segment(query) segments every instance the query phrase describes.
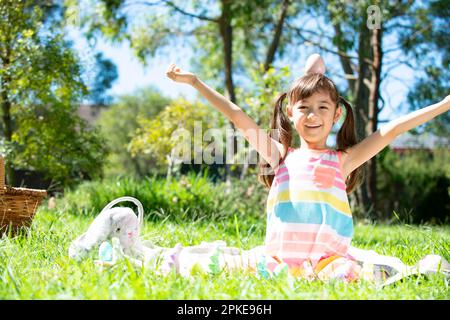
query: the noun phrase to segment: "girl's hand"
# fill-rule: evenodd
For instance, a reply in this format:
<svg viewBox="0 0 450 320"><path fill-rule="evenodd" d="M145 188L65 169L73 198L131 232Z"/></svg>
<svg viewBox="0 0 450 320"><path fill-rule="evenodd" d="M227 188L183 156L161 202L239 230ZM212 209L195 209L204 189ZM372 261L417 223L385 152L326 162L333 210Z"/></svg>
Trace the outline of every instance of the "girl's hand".
<svg viewBox="0 0 450 320"><path fill-rule="evenodd" d="M174 63L170 64L166 72L167 77L171 79L176 82L182 83L186 83L192 85L194 85L197 80L197 79L196 75L190 72L185 71L173 64Z"/></svg>

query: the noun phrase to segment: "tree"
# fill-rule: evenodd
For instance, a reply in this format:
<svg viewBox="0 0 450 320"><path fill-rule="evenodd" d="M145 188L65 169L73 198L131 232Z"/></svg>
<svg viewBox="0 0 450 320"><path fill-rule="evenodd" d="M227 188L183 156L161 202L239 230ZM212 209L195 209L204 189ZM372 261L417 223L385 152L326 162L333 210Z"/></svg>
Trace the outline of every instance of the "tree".
<svg viewBox="0 0 450 320"><path fill-rule="evenodd" d="M408 102L412 111L434 103L438 100L448 95L450 90L450 76L448 72L450 65L450 44L448 40L450 37L450 31L448 27L448 23L450 16L450 11L447 1L433 1L426 5L419 3L415 5L415 14L407 17L407 24L402 23L402 28L406 29L400 33L399 40L403 50L409 59L409 65L413 61L422 68L422 72L417 72L416 80L408 95ZM439 136L448 137L450 133L450 116L446 113L421 126L417 131L428 131Z"/></svg>
<svg viewBox="0 0 450 320"><path fill-rule="evenodd" d="M204 140L203 134L208 129L216 128L218 116L218 112L211 113L210 108L200 103L193 104L182 99L178 99L169 104L167 107L156 116L150 119L146 117L138 117L138 122L141 127L137 129L129 147L133 156L139 153L152 154L157 160L159 165L167 166L167 177L170 178L174 171L179 170L181 163L197 163L203 161L203 149L207 146ZM220 141L213 141L212 146L213 151L220 152L223 148L223 135L219 134ZM223 154L215 154L214 156L223 156ZM211 138L217 138L217 136L212 135Z"/></svg>
<svg viewBox="0 0 450 320"><path fill-rule="evenodd" d="M431 4L426 4L421 8L416 5L414 1L377 1L373 2L363 1L346 2L342 1L308 1L309 7L309 13L317 18L324 18L330 23L323 27L319 21L314 29L292 25L288 25L288 29L296 32L300 41L306 42L319 48L324 52L334 55L339 59L347 84L346 89L355 110L358 137L362 139L378 129L379 121L379 114L386 105L380 91L382 81L391 76L390 72L399 65L403 65L417 68L411 64L406 53L410 48L422 46L423 42L418 35L430 30L430 26L418 23L414 17L427 15ZM377 175L376 156L365 164L365 181L355 194L355 201L373 218L377 218L384 213L377 211L377 190L376 183ZM402 39L417 39L417 42L412 41L409 49L402 44ZM398 58L402 52L406 58ZM428 22L434 19L429 17Z"/></svg>
<svg viewBox="0 0 450 320"><path fill-rule="evenodd" d="M13 133L12 140L14 147L10 154L14 160L14 165L18 168L23 168L43 173L47 179L52 180L53 184L60 187L70 186L79 181L98 178L102 175L102 165L107 149L97 130L89 128L83 120L76 116L77 105L70 105L59 101L55 100L43 106L23 107L16 108L20 115L16 120L17 130Z"/></svg>
<svg viewBox="0 0 450 320"><path fill-rule="evenodd" d="M132 2L103 0L98 3L96 10L92 10L93 5L81 4L76 1L70 0L65 3L78 18L79 24L86 27L87 36L92 37L101 34L114 41L128 40L139 58L145 63L148 58L168 47L182 41L191 44L196 56L194 63L199 73L208 79L217 78L222 74L224 93L231 101L237 103L234 76L246 68L258 68L259 63L264 63L264 70L268 70L276 56L283 47L283 38L282 33L285 21L289 18L290 0L285 0L280 3L272 1L232 1L228 0L212 1L140 1ZM134 8L136 14L141 14L142 19L135 19L135 15L130 15ZM236 151L236 140L233 140L234 149ZM237 59L234 52L239 52ZM273 34L267 38L268 32ZM133 21L140 21L132 25ZM227 172L229 177L229 166ZM234 130L234 125L230 124Z"/></svg>
<svg viewBox="0 0 450 320"><path fill-rule="evenodd" d="M112 100L111 96L107 95L107 90L111 88L114 82L117 80L118 76L117 68L113 62L109 59L105 58L102 53L99 52L95 54L95 64L93 72L95 76L91 81L91 86L89 96L92 104L104 106L111 104Z"/></svg>
<svg viewBox="0 0 450 320"><path fill-rule="evenodd" d="M444 66L427 66L425 69L425 75L418 77L408 95L408 102L411 110L416 110L435 103L442 97L445 97L450 91L450 77L446 70L449 70L449 62L447 61ZM411 131L415 133L428 131L435 135L448 138L450 135L450 115L445 113L416 129Z"/></svg>
<svg viewBox="0 0 450 320"><path fill-rule="evenodd" d="M95 132L90 131L76 115L76 103L88 92L82 80L82 69L70 45L64 38L60 23L60 7L52 1L42 2L39 6L33 1L16 1L0 0L0 93L2 144L3 151L7 156L7 175L9 184L14 185L14 170L20 168L39 170L48 177L56 179L65 184L72 179L96 175L104 152L101 141Z"/></svg>
<svg viewBox="0 0 450 320"><path fill-rule="evenodd" d="M105 168L105 176L114 175L128 174L142 177L149 174L156 169L156 158L151 154L138 153L131 157L128 147L136 131L139 127L138 119L154 119L165 107L171 103L171 99L164 96L156 89L152 87L137 89L134 93L127 95L119 96L118 101L102 112L96 124L100 129L107 142L107 145L110 151Z"/></svg>

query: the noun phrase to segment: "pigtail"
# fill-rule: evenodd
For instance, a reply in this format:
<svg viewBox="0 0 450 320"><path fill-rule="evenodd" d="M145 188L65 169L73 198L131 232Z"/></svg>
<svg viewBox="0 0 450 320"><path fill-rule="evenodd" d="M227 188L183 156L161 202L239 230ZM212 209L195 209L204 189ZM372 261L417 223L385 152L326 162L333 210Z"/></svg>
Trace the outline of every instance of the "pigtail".
<svg viewBox="0 0 450 320"><path fill-rule="evenodd" d="M283 112L283 100L287 97L287 93L281 93L276 100L273 114L270 125L271 129L269 135L271 137L283 144L286 153L280 157L279 164L283 162L286 156L292 140L292 131L289 119ZM261 158L259 169L258 180L264 185L268 188L270 188L274 179L274 175L273 170L268 162Z"/></svg>
<svg viewBox="0 0 450 320"><path fill-rule="evenodd" d="M343 152L354 145L356 145L358 142L356 134L354 116L352 108L349 102L340 95L338 103L343 105L346 110L346 116L344 122L341 127L337 134L336 142L337 144L337 150ZM364 171L363 166L360 166L348 175L346 182L347 188L347 193L352 192L355 188L359 186L363 179Z"/></svg>

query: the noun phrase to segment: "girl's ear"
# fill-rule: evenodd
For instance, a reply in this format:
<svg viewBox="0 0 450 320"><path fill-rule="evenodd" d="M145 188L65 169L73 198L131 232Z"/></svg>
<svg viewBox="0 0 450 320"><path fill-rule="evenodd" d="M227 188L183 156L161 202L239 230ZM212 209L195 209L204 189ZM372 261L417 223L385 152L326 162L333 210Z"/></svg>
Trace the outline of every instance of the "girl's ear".
<svg viewBox="0 0 450 320"><path fill-rule="evenodd" d="M290 106L289 103L286 107L286 112L287 116L291 122L292 120L292 106Z"/></svg>
<svg viewBox="0 0 450 320"><path fill-rule="evenodd" d="M333 123L336 123L338 121L342 114L342 107L340 106L338 106L335 112L334 116Z"/></svg>

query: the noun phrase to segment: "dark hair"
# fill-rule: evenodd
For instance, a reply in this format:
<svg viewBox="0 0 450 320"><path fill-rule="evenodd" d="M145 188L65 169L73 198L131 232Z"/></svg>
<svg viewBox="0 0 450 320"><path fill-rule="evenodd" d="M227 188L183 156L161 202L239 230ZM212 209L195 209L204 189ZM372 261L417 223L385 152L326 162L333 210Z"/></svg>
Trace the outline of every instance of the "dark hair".
<svg viewBox="0 0 450 320"><path fill-rule="evenodd" d="M276 100L273 115L271 119L269 136L277 140L284 146L285 154L281 155L278 163L280 164L285 160L287 153L292 141L292 130L290 122L288 118L283 111L283 101L287 96L291 105L300 100L305 99L318 92L327 92L337 108L340 104L344 106L346 110L346 115L343 123L337 134L337 146L336 150L344 152L350 147L358 143L356 134L354 117L352 108L349 102L339 95L338 91L333 81L326 76L322 74L315 73L306 75L301 77L296 80L287 92L279 95ZM268 188L272 185L274 177L273 171L268 174L267 173L270 168L270 164L266 162L262 157L260 163L258 178L260 182ZM346 191L350 194L362 181L364 169L360 166L348 175L346 182ZM273 137L275 132L278 137Z"/></svg>

